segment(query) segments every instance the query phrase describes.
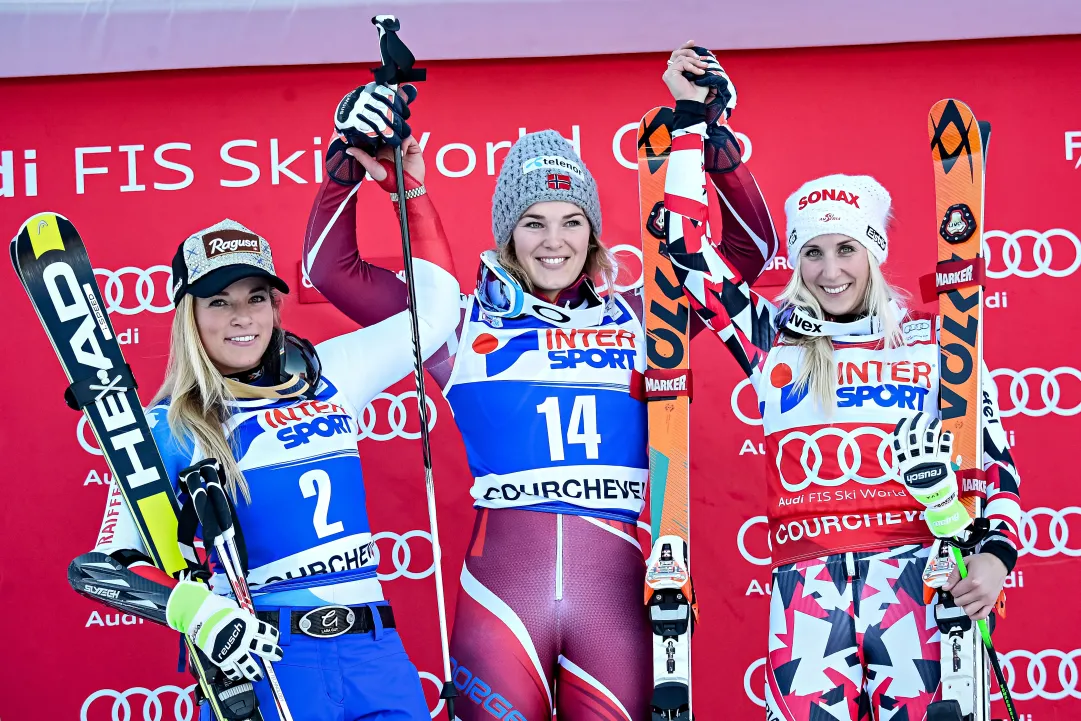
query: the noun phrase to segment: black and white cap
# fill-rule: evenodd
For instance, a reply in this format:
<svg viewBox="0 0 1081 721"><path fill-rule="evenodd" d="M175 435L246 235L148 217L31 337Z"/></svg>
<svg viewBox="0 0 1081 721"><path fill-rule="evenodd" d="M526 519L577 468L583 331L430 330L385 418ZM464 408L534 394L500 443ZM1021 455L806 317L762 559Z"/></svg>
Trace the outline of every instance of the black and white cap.
<svg viewBox="0 0 1081 721"><path fill-rule="evenodd" d="M284 293L289 293L288 285L276 275L269 243L263 238L236 221L226 219L188 237L178 248L172 262L173 289L172 296L175 305L186 294L202 298L213 296L240 279L254 276L267 278L271 286Z"/></svg>

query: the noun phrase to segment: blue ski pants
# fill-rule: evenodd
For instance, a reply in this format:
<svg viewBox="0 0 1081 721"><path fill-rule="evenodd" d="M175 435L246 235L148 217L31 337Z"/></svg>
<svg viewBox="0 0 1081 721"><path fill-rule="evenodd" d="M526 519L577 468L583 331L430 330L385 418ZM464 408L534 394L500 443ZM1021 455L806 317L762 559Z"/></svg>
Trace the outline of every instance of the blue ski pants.
<svg viewBox="0 0 1081 721"><path fill-rule="evenodd" d="M377 620L377 629L366 634L347 634L333 638L319 639L289 632L288 623L279 627L283 659L273 666L294 721L429 721L430 715L417 670L409 658L396 630L382 628ZM269 681L266 677L254 686L264 721L280 721ZM199 721L214 721L208 703L203 703Z"/></svg>

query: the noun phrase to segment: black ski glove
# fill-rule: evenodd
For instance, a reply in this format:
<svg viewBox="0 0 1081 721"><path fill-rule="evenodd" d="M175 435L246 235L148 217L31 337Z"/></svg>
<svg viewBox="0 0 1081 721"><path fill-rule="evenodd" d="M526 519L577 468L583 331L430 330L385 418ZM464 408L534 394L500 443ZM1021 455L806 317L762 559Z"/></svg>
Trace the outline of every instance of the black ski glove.
<svg viewBox="0 0 1081 721"><path fill-rule="evenodd" d="M371 155L384 143L396 148L412 133L406 121L410 116L409 104L417 97L416 88L409 84L402 84L396 92L388 86L373 82L357 88L346 95L338 105L335 115L335 128L341 138Z"/></svg>

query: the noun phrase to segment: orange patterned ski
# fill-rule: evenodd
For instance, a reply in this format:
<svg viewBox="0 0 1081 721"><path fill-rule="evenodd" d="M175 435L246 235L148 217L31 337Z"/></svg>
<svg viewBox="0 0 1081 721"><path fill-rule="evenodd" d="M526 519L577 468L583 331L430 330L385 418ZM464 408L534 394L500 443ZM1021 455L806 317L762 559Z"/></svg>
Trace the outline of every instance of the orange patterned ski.
<svg viewBox="0 0 1081 721"><path fill-rule="evenodd" d="M664 207L664 188L671 143L672 108L662 107L649 111L642 120L638 136L638 153L644 276L644 324L647 337L646 395L648 407L649 466L651 527L653 546L647 566L645 595L654 634L654 672L653 719L690 720L690 636L695 614L689 562L689 428L690 374L689 353L690 307L674 268L661 251L667 242Z"/></svg>
<svg viewBox="0 0 1081 721"><path fill-rule="evenodd" d="M928 127L935 176L936 214L939 223L937 280L939 293L941 368L940 409L943 428L953 432L955 463L962 488L977 489L972 493L962 495L972 517L978 517L983 457L981 413L983 262L981 251L983 223L984 173L984 144L979 125L970 109L964 103L949 99L934 104L929 115Z"/></svg>

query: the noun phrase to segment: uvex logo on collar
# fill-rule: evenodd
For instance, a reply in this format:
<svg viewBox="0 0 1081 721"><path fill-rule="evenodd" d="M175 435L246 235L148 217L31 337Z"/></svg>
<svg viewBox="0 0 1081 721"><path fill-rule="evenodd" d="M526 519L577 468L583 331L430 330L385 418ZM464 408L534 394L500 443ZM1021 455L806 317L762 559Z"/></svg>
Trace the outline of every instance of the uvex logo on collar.
<svg viewBox="0 0 1081 721"><path fill-rule="evenodd" d="M236 252L261 253L261 239L254 234L239 230L231 229L225 229L202 235L202 240L206 257L210 259L223 254Z"/></svg>
<svg viewBox="0 0 1081 721"><path fill-rule="evenodd" d="M798 311L794 311L786 326L794 330L796 330L808 335L819 335L822 331L822 322L805 315Z"/></svg>
<svg viewBox="0 0 1081 721"><path fill-rule="evenodd" d="M792 308L790 316L782 324L784 328L794 333L809 336L826 336L831 337L846 336L867 335L879 332L877 323L870 316L851 322L839 322L822 320L809 315L797 308Z"/></svg>

